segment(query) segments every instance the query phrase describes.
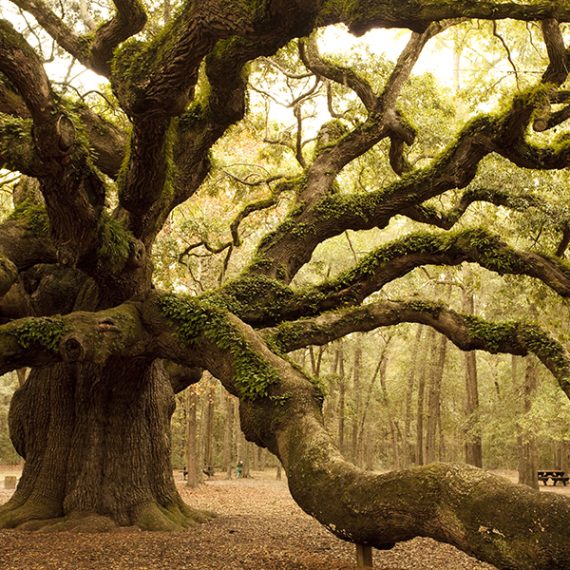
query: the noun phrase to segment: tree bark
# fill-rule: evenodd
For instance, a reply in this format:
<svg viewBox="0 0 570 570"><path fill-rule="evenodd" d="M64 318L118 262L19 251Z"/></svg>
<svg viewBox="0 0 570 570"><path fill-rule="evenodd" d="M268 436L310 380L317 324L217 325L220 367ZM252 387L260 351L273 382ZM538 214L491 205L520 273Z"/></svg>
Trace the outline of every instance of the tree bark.
<svg viewBox="0 0 570 570"><path fill-rule="evenodd" d="M432 356L430 369L431 375L428 396L428 409L426 425L425 452L425 463L433 463L437 457L436 443L437 439L437 429L440 424L440 411L441 387L445 365L446 352L447 348L447 338L441 335L433 345Z"/></svg>
<svg viewBox="0 0 570 570"><path fill-rule="evenodd" d="M14 395L10 411L10 430L15 448L26 460L21 480L11 500L0 508L0 527L62 530L79 528L98 529L135 525L148 530L173 530L189 526L196 517L182 501L175 488L170 461L169 421L175 406L171 385L160 364L150 364L144 360L116 361L105 367L90 364L53 366L43 369L33 369L26 383ZM205 518L197 512L197 519Z"/></svg>
<svg viewBox="0 0 570 570"><path fill-rule="evenodd" d="M466 422L465 429L465 459L466 463L479 467L483 467L482 442L478 417L479 409L479 395L476 354L474 351L464 352L465 370L465 382L466 388L465 411ZM466 315L474 315L474 296L470 281L471 279L471 274L466 272L467 282L462 290L463 296L463 309Z"/></svg>
<svg viewBox="0 0 570 570"><path fill-rule="evenodd" d="M199 400L195 386L190 386L187 391L186 396L187 415L186 438L186 464L187 476L186 485L191 488L195 488L202 482L201 463L198 450L197 442L198 430L197 411Z"/></svg>
<svg viewBox="0 0 570 570"><path fill-rule="evenodd" d="M534 489L538 489L536 446L535 437L531 429L524 429L524 427L518 437L519 447L519 458L518 467L519 483L526 485ZM513 380L517 381L517 385L521 387L523 408L522 411L524 416L530 412L532 404L532 398L536 388L536 366L532 358L527 358L525 363L524 378L522 384L518 378L514 375ZM513 370L517 370L516 366Z"/></svg>

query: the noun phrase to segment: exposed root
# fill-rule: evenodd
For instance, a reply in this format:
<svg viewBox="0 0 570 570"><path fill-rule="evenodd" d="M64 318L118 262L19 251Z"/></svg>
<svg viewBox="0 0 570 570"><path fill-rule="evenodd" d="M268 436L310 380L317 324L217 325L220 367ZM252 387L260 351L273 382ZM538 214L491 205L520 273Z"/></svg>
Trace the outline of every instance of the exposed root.
<svg viewBox="0 0 570 570"><path fill-rule="evenodd" d="M72 512L62 516L61 509L41 502L29 500L22 505L8 503L0 507L0 528L12 528L21 530L51 532L69 531L82 532L108 532L129 526L148 531L180 531L212 519L216 515L210 512L192 509L183 503L179 504L174 504L167 508L154 502L148 502L134 508L126 518L131 522L127 525L120 524L112 517L90 512Z"/></svg>

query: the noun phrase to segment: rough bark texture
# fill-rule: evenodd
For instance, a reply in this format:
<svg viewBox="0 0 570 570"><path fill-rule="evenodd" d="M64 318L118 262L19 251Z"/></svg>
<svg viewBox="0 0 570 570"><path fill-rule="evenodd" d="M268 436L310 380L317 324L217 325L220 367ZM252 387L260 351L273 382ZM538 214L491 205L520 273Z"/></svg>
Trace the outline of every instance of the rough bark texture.
<svg viewBox="0 0 570 570"><path fill-rule="evenodd" d="M27 528L110 528L117 524L152 529L179 529L206 515L189 512L174 490L169 459L168 427L174 390L184 390L209 369L240 402L241 421L247 438L277 454L286 470L294 497L302 507L343 539L384 548L417 535L448 542L502 568L562 570L570 559L569 501L518 487L473 468L438 464L380 475L363 472L344 460L323 427L320 390L282 356L289 351L330 342L349 334L407 322L420 323L440 332L462 349L535 356L550 370L564 393L570 397L570 359L563 345L538 326L523 322L492 322L417 299L403 301L369 296L421 266L475 263L498 274L524 275L541 281L561 298L570 296L569 264L547 253L518 251L490 231L481 227L449 232L475 200L519 210L541 206L538 196L514 197L502 189L468 189L484 159L494 153L520 168L547 170L570 166L570 141L555 133L540 147L528 135L529 129L550 130L567 120L567 96L563 88L570 62L560 23L570 22L568 0L524 2L402 0L221 2L183 2L160 33L143 29L147 19L142 2L117 0L109 21L81 36L43 2L16 0L69 55L108 78L123 116L115 123L57 94L35 49L10 23L0 20L0 166L32 176L38 184L0 226L0 371L35 367L13 399L10 423L15 444L27 463L15 497L0 510L0 526ZM375 92L371 82L321 57L310 39L301 50L301 60L317 80L341 83L354 91L364 106L336 138L331 124L322 130L314 157L308 160L298 132L296 154L303 175L284 176L278 192L288 192L291 209L259 242L252 262L234 280L199 298L187 299L153 290L151 249L175 206L192 199L213 168L210 149L247 111L248 62L266 56L321 25L341 22L358 34L379 26L414 30L396 63ZM507 19L539 21L549 62L534 88L514 94L497 112L480 115L459 129L453 142L421 166L412 165L405 156L417 133L400 110L399 99L426 42L461 18ZM383 229L399 214L444 231L416 233L384 245L356 260L347 272L304 290L290 285L323 241L351 230ZM340 188L342 169L384 141L389 147L388 160L396 176L388 183L366 192ZM232 249L240 244L240 224L250 213L275 204L275 196L247 205L228 226ZM341 448L348 445L342 399L338 423ZM442 212L424 202L439 197L452 208ZM567 236L563 231L558 253L563 256ZM247 464L249 451L240 443Z"/></svg>
<svg viewBox="0 0 570 570"><path fill-rule="evenodd" d="M169 421L174 408L173 393L168 379L158 365L150 366L144 361L137 363L131 360L103 368L85 364L70 366L57 365L38 371L33 370L25 384L14 396L10 413L11 436L18 451L26 461L21 483L12 499L1 509L0 522L4 527L28 529L111 528L116 525L128 526L135 525L148 530L168 530L186 527L197 519L179 497L174 485L170 463Z"/></svg>

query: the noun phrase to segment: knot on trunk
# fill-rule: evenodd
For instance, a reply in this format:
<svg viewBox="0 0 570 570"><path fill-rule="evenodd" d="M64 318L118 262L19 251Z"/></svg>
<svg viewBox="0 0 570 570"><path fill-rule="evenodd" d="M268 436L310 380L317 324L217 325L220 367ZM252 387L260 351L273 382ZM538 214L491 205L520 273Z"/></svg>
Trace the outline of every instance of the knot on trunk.
<svg viewBox="0 0 570 570"><path fill-rule="evenodd" d="M60 347L60 351L64 361L69 362L77 362L83 360L85 356L85 351L82 342L75 336L70 335L63 338Z"/></svg>

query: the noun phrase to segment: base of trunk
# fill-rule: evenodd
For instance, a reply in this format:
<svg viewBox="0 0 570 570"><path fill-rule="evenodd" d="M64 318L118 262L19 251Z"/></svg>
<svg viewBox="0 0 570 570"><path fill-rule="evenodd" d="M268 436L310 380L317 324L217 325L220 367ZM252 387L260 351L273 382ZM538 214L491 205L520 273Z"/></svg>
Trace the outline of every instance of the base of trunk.
<svg viewBox="0 0 570 570"><path fill-rule="evenodd" d="M166 507L151 502L139 505L128 513L123 513L122 520L130 518L130 525L121 524L110 516L106 516L92 512L72 512L60 517L56 514L57 508L44 502L30 500L19 506L16 501L11 501L0 507L0 528L11 528L21 530L62 531L103 532L112 531L119 528L134 527L147 531L180 531L212 519L216 514L206 511L194 510L183 503Z"/></svg>
<svg viewBox="0 0 570 570"><path fill-rule="evenodd" d="M30 530L67 530L106 531L118 527L137 527L143 530L181 530L210 518L213 514L191 510L182 500L175 486L170 459L170 418L174 409L174 398L169 380L159 363L130 360L103 367L83 365L73 367L62 365L32 371L24 386L13 396L10 414L10 427L12 439L17 450L26 460L20 483L11 500L0 508L0 528L16 528Z"/></svg>

